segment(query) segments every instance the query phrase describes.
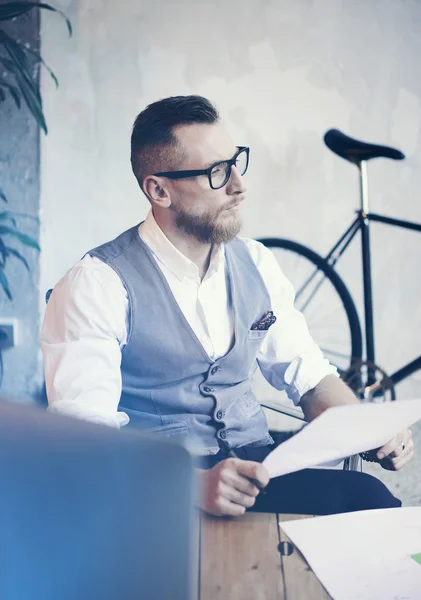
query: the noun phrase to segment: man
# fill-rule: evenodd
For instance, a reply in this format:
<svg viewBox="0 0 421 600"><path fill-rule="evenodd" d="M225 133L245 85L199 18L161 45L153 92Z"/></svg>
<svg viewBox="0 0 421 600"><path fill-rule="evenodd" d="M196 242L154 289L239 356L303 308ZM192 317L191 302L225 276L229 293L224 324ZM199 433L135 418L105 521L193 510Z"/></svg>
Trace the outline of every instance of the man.
<svg viewBox="0 0 421 600"><path fill-rule="evenodd" d="M56 286L48 305L41 336L50 409L116 427L135 426L183 441L197 454L201 494L200 506L215 515L241 515L246 509L321 514L401 505L377 479L360 473L329 470L306 470L272 480L264 496L258 492L270 482L266 469L260 464L274 446L263 412L251 390L251 380L257 364L273 387L286 390L290 398L302 407L308 421L330 406L359 402L311 339L302 315L293 308L293 291L270 252L257 241L236 238L241 228L241 204L245 196L244 176L248 167L249 149L234 145L211 102L199 96L166 98L147 107L135 120L131 142L131 160L134 173L152 208L144 222L85 255ZM379 451L385 468L399 469L413 457L413 443L410 431L405 431ZM228 456L234 450L238 458Z"/></svg>

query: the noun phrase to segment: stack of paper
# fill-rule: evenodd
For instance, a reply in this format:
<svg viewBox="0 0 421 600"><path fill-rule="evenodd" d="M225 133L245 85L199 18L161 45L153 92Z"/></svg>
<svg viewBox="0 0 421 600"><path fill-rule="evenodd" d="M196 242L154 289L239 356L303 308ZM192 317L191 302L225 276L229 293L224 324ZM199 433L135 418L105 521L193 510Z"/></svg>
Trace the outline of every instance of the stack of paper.
<svg viewBox="0 0 421 600"><path fill-rule="evenodd" d="M372 403L365 403L329 408L290 439L278 446L263 462L272 478L280 475L346 458L352 455L365 451L381 447L403 430L421 419L421 399L413 399L378 404Z"/></svg>
<svg viewBox="0 0 421 600"><path fill-rule="evenodd" d="M293 521L281 522L281 527L302 553L315 574L334 600L421 600L421 507L409 507L355 512Z"/></svg>

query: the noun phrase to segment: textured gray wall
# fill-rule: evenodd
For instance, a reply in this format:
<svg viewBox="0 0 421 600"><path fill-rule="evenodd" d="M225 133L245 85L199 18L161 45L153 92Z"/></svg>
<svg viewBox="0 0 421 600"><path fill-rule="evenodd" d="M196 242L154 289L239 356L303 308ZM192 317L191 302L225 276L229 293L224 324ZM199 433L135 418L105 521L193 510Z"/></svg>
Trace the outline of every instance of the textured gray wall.
<svg viewBox="0 0 421 600"><path fill-rule="evenodd" d="M149 102L170 94L200 93L216 101L237 143L251 145L251 165L247 178L248 194L243 210L245 221L244 234L253 237L279 235L296 239L324 253L350 222L358 202L358 181L356 168L333 155L322 143L323 132L334 126L360 139L399 146L408 155L405 163L375 160L369 169L373 211L421 222L421 82L418 61L421 51L421 2L414 0L235 0L231 1L161 0L153 1L61 0L61 5L73 21L75 36L69 41L50 16L43 18L43 52L60 74L61 87L57 94L50 80L44 76L43 89L51 134L42 142L42 224L41 297L86 250L142 219L148 208L131 173L129 162L129 135L134 116ZM413 334L421 325L421 278L418 274L421 236L374 225L373 232L373 262L376 335L379 365L390 371L420 354L419 336ZM338 267L361 310L359 247L356 243ZM403 395L421 393L421 385L403 390Z"/></svg>
<svg viewBox="0 0 421 600"><path fill-rule="evenodd" d="M59 73L61 87L57 93L48 77L43 77L43 92L51 133L41 144L42 209L40 310L44 308L43 295L86 250L113 236L143 218L148 208L129 169L129 135L134 116L149 102L168 95L194 93L206 95L217 103L237 143L251 146L251 165L247 178L248 196L244 206L244 234L253 237L279 235L296 239L321 252L327 250L352 219L358 200L357 170L328 151L322 144L323 133L334 126L360 139L397 146L407 154L406 162L378 161L369 166L373 211L421 222L421 81L418 62L421 54L421 3L417 0L169 0L78 0L57 0L74 24L75 35L70 41L55 20L44 14L42 25L43 54ZM389 371L420 354L421 298L420 258L421 235L395 231L378 224L373 231L373 259L376 338L379 364ZM355 244L339 267L361 310L359 251ZM421 486L413 487L421 467L419 459L410 473L405 499L421 503ZM421 388L412 383L402 395L421 394ZM405 473L394 479L397 486L404 482Z"/></svg>
<svg viewBox="0 0 421 600"><path fill-rule="evenodd" d="M6 270L14 300L11 303L0 289L0 317L14 318L18 320L18 344L15 348L6 350L3 354L4 368L4 377L2 391L10 395L22 396L35 396L39 390L41 382L38 353L39 308L38 304L39 254L34 250L25 247L13 238L9 236L5 241L24 255L29 262L31 273L27 272L22 263L13 258L9 259ZM1 204L0 209L15 211L38 217L39 213L39 131L25 104L19 111L9 97L6 102L0 104L0 185L9 199L9 204ZM32 11L25 16L4 24L4 28L11 35L30 45L32 49L39 50L39 17L36 11ZM39 225L32 219L21 217L18 221L21 230L35 238L39 239Z"/></svg>

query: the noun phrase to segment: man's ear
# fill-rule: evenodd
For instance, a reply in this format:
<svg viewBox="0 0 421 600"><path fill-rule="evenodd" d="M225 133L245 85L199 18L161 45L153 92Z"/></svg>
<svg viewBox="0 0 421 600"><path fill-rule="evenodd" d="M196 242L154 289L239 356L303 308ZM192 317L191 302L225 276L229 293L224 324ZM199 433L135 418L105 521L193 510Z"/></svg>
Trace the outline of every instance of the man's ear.
<svg viewBox="0 0 421 600"><path fill-rule="evenodd" d="M150 202L163 208L167 208L171 205L171 201L169 191L162 178L154 176L148 176L143 180L142 187L143 191L150 201Z"/></svg>

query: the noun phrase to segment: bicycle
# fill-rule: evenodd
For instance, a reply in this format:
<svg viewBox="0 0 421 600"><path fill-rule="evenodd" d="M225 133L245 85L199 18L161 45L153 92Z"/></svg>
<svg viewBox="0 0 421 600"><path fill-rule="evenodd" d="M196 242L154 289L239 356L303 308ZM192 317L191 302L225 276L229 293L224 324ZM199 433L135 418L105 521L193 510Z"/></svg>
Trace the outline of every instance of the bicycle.
<svg viewBox="0 0 421 600"><path fill-rule="evenodd" d="M360 207L356 212L356 217L325 257L321 256L311 249L295 241L271 237L258 240L274 252L282 269L293 282L296 292L296 306L306 317L310 331L327 358L336 365L341 376L362 400L396 399L395 385L421 370L421 355L389 375L375 363L375 352L370 235L370 222L376 222L421 233L421 224L369 212L367 164L369 160L382 157L402 161L406 156L400 151L391 147L363 142L350 137L336 129L330 129L324 136L325 145L334 153L357 166L360 180ZM364 335L356 307L348 288L335 269L336 264L359 232L361 232L361 248L364 304ZM340 323L333 323L334 328L346 336L346 349L338 348L339 340L333 340L327 345L309 317L309 310L316 308L315 314L320 316L320 307L329 307L329 321L333 314L340 314ZM288 255L295 260L294 268L290 273L286 267ZM296 278L300 273L302 267L305 272L298 284ZM326 324L323 330L326 339Z"/></svg>

